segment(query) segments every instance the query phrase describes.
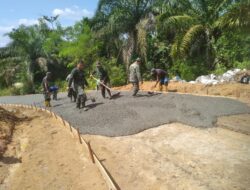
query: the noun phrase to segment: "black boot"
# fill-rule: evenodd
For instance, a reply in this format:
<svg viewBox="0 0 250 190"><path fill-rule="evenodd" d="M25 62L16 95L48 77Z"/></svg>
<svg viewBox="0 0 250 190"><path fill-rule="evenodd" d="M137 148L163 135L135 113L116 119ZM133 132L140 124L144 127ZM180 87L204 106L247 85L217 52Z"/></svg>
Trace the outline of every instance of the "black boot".
<svg viewBox="0 0 250 190"><path fill-rule="evenodd" d="M77 103L76 106L76 108L80 109L80 103Z"/></svg>

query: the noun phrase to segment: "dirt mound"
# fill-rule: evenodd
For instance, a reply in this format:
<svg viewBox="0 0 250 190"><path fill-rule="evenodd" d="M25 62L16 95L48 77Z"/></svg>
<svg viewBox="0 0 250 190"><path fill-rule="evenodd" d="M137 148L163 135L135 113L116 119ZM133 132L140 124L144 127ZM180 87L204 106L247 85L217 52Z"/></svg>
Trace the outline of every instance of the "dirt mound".
<svg viewBox="0 0 250 190"><path fill-rule="evenodd" d="M10 141L12 136L15 124L15 123L19 121L20 119L13 114L13 113L8 111L1 107L0 108L0 158L1 158L6 149L7 145Z"/></svg>
<svg viewBox="0 0 250 190"><path fill-rule="evenodd" d="M202 95L212 95L221 96L234 97L238 98L242 100L250 100L250 85L243 84L237 83L230 83L213 85L197 84L186 83L180 82L170 82L168 88L169 91L172 92L186 93ZM154 82L150 82L148 81L141 85L140 89L146 91L150 91L152 90L157 91L159 87L155 88L151 87L156 83ZM130 83L129 85L113 88L116 90L129 90L133 87Z"/></svg>

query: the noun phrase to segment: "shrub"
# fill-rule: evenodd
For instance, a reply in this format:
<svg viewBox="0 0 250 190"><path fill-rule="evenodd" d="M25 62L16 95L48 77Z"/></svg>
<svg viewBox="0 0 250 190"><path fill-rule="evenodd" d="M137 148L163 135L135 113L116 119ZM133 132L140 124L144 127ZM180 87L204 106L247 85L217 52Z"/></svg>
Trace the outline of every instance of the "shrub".
<svg viewBox="0 0 250 190"><path fill-rule="evenodd" d="M245 69L250 70L250 60L246 61L240 62L236 61L234 64L234 68Z"/></svg>

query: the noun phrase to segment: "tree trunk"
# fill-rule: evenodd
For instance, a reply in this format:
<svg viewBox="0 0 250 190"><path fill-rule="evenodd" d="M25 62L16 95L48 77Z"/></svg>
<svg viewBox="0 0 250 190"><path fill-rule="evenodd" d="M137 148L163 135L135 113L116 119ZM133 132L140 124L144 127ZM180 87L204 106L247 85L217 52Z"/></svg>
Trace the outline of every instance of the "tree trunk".
<svg viewBox="0 0 250 190"><path fill-rule="evenodd" d="M30 61L26 61L27 69L27 74L28 78L27 76L28 81L27 82L32 86L30 87L34 93L35 90L34 85L34 63L31 59Z"/></svg>
<svg viewBox="0 0 250 190"><path fill-rule="evenodd" d="M123 49L123 60L125 64L126 67L127 77L129 76L129 67L131 63L132 59L132 56L136 53L137 49L137 32L136 30L130 33L129 34L129 38L128 36L127 42Z"/></svg>

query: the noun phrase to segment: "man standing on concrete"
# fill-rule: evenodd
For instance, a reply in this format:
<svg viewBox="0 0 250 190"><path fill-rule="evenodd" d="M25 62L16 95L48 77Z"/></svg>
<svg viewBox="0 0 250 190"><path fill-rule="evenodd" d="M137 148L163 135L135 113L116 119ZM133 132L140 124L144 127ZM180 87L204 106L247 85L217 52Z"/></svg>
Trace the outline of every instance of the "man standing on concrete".
<svg viewBox="0 0 250 190"><path fill-rule="evenodd" d="M136 96L139 90L139 83L140 81L142 85L143 83L143 81L141 75L140 69L141 59L139 58L138 57L134 63L130 65L129 71L130 73L129 77L129 81L132 83L133 87L133 96Z"/></svg>
<svg viewBox="0 0 250 190"><path fill-rule="evenodd" d="M112 99L111 91L104 86L106 86L110 87L110 79L108 75L108 73L103 67L100 62L97 62L96 66L96 70L91 74L93 75L97 75L97 77L98 77L100 81L99 86L101 90L102 97L105 98L105 92L107 89L107 91L109 95L109 99Z"/></svg>
<svg viewBox="0 0 250 190"><path fill-rule="evenodd" d="M84 92L85 85L86 86L88 86L88 83L85 77L84 72L84 62L81 60L80 60L77 65L77 67L73 69L70 75L69 80L68 87L68 91L72 86L72 82L73 84L73 89L76 93L77 97L76 103L76 107L80 109L81 103L82 103L83 107L85 106L85 102L82 102L82 98L83 96L87 96L86 95Z"/></svg>
<svg viewBox="0 0 250 190"><path fill-rule="evenodd" d="M156 83L153 87L155 88L159 82L159 91L162 91L163 87L163 85L165 86L165 90L167 93L168 88L167 90L168 86L168 79L167 74L168 76L167 72L161 69L157 69L153 68L151 71L151 75L155 80L156 78Z"/></svg>
<svg viewBox="0 0 250 190"><path fill-rule="evenodd" d="M45 77L43 78L42 83L43 90L44 96L45 102L44 100L45 107L51 107L50 101L51 101L50 85L51 80L52 76L51 72L47 72Z"/></svg>

